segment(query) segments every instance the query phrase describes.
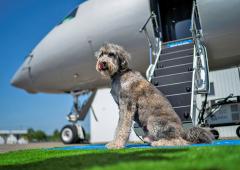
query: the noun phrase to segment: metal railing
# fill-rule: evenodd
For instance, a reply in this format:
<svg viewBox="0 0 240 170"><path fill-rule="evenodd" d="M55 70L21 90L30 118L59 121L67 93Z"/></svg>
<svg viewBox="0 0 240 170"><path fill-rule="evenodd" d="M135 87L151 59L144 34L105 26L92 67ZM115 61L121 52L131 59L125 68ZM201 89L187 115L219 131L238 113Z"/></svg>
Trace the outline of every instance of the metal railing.
<svg viewBox="0 0 240 170"><path fill-rule="evenodd" d="M155 69L159 60L161 52L161 43L163 42L159 41L159 49L157 53L156 52L156 57L154 63L155 64L150 64L146 72L146 76L148 81L150 82L153 76L154 72Z"/></svg>
<svg viewBox="0 0 240 170"><path fill-rule="evenodd" d="M192 89L191 114L194 127L201 124L201 120L205 112L206 108L207 101L209 89L209 73L208 60L207 51L205 46L203 42L203 37L200 20L198 13L198 11L196 1L193 1L193 5L191 23L191 30L194 44L194 48L193 69L193 82ZM201 102L198 94L204 94L204 100ZM197 105L201 105L200 107ZM202 101L202 96L201 99Z"/></svg>
<svg viewBox="0 0 240 170"><path fill-rule="evenodd" d="M207 94L209 91L209 75L208 58L206 48L202 40L202 32L200 24L200 22L198 14L196 2L194 0L193 5L191 23L191 29L190 29L192 33L194 43L194 47L195 51L193 67L194 69L195 80L193 80L196 84L195 89L197 94Z"/></svg>
<svg viewBox="0 0 240 170"><path fill-rule="evenodd" d="M149 20L150 21L155 24L155 29L157 30L154 30L154 25L153 28L153 33L157 32L160 35L157 18L156 19L156 15L153 11L145 23L139 30L140 33L144 32L145 35L148 43L149 49L149 66L147 70L146 71L146 76L148 81L151 81L151 79L153 75L155 69L161 52L161 42L160 37L155 37L157 36L153 35L154 39L154 43L152 43L148 32L147 29L147 25L149 24ZM153 56L155 56L155 61L153 58ZM154 60L154 62L152 61Z"/></svg>

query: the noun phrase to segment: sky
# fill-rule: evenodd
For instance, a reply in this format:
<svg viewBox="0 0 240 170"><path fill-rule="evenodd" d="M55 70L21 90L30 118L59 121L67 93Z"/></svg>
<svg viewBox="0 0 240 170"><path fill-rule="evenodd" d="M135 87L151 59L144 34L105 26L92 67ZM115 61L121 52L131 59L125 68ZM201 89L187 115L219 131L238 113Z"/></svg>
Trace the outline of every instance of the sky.
<svg viewBox="0 0 240 170"><path fill-rule="evenodd" d="M56 25L79 4L84 0L0 0L0 109L0 130L23 129L31 128L44 130L49 134L53 132L56 129L60 129L67 124L66 115L69 113L72 106L72 98L70 95L62 94L30 94L20 89L18 89L10 85L10 81L13 75L23 62L25 58L30 52L51 29Z"/></svg>

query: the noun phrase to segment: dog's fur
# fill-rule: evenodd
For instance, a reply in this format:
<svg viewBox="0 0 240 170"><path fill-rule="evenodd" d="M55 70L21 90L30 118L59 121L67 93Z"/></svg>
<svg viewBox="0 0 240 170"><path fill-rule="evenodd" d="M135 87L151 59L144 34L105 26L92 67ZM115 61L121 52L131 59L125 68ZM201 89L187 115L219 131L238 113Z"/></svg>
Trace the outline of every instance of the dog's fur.
<svg viewBox="0 0 240 170"><path fill-rule="evenodd" d="M110 77L112 81L112 86L111 93L119 108L120 114L115 136L114 140L106 145L109 148L123 148L128 140L130 133L133 120L139 123L146 133L145 140L151 143L152 146L173 145L186 145L190 143L210 143L213 138L210 132L200 128L196 127L189 130L183 130L181 121L169 102L160 91L145 79L139 72L129 69L128 64L128 60L130 56L122 47L114 44L105 44L96 54L97 59L96 70L104 76Z"/></svg>

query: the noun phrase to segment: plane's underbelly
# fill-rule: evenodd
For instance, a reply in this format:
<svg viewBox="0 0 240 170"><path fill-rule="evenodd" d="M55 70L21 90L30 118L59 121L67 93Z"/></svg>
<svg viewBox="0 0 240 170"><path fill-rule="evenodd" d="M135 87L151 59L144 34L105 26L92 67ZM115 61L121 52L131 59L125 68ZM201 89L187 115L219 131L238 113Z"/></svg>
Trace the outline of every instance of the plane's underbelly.
<svg viewBox="0 0 240 170"><path fill-rule="evenodd" d="M197 3L203 32L204 40L206 43L208 54L209 61L209 65L211 70L224 68L239 65L240 63L240 32L239 34L240 26L240 9L239 11L240 4L240 0L233 0L229 1L223 0L197 0Z"/></svg>
<svg viewBox="0 0 240 170"><path fill-rule="evenodd" d="M125 47L126 49L132 56L130 63L131 67L144 73L148 65L148 49L147 42L143 34L139 33L139 29L144 23L150 14L148 1L144 0L122 0L116 1L108 0L109 2L99 8L98 7L97 3L102 3L96 0L88 1L79 7L76 19L67 22L55 27L48 36L44 38L42 42L33 50L34 57L31 64L31 72L34 85L37 91L54 93L75 90L89 89L97 88L108 85L109 81L101 77L95 68L96 59L93 53L98 50L103 43L110 42L119 44ZM112 12L111 16L109 16L110 7ZM42 73L48 70L47 74Z"/></svg>

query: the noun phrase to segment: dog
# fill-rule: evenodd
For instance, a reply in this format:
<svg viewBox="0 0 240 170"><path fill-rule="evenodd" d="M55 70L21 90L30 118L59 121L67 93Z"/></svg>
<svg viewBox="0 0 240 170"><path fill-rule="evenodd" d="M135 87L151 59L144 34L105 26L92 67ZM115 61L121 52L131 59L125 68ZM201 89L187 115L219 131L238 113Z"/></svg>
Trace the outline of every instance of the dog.
<svg viewBox="0 0 240 170"><path fill-rule="evenodd" d="M123 148L127 142L130 134L133 121L137 122L141 126L145 133L144 140L148 142L153 146L187 145L193 143L211 143L213 136L210 132L198 127L194 127L190 129L186 130L183 129L181 121L169 102L160 91L144 78L140 73L129 68L129 64L130 54L119 45L109 43L102 46L95 54L97 59L96 66L96 70L105 77L111 78L111 93L119 109L119 119L115 134L114 140L106 145L107 148L112 149L116 149Z"/></svg>

